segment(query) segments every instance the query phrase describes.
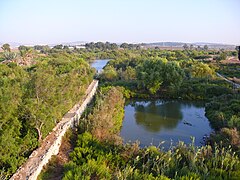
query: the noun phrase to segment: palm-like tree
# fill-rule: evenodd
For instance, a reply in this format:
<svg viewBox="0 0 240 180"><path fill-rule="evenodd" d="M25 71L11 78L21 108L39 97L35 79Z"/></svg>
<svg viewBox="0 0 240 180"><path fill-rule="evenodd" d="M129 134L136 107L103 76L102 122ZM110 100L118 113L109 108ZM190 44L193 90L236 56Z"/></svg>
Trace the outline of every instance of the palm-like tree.
<svg viewBox="0 0 240 180"><path fill-rule="evenodd" d="M33 52L31 48L24 48L26 49L21 49L20 51L20 55L22 58L22 63L25 64L27 63L27 58L30 58L32 56L32 52Z"/></svg>

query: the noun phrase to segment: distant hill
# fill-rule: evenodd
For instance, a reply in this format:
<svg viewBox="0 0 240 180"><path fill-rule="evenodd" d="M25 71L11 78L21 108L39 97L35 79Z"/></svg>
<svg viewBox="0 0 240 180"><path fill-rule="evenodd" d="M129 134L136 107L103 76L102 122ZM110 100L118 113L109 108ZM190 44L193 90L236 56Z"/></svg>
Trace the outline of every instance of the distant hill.
<svg viewBox="0 0 240 180"><path fill-rule="evenodd" d="M204 47L202 46L206 45L210 48L215 49L223 49L221 48L225 49L234 50L236 46L235 45L225 44L215 43L201 42L191 43L175 42L157 42L153 43L148 43L144 44L147 46L151 46L166 47L181 47L185 44L189 45L193 45L195 47L199 46Z"/></svg>
<svg viewBox="0 0 240 180"><path fill-rule="evenodd" d="M206 45L211 49L219 49L234 50L236 46L234 45L217 43L199 42L192 43L176 42L155 42L153 43L141 43L142 46L150 47L154 46L163 47L171 47L182 48L184 44L191 45L191 44L195 47L199 46L204 47L202 46ZM88 42L86 41L77 41L73 42L67 42L57 43L47 44L51 47L52 47L59 44L70 46L83 45ZM16 48L21 45L29 46L33 46L38 44L31 44L33 43L27 44L15 42L8 42L12 48ZM0 47L5 43L0 42ZM40 42L38 45L42 45ZM122 43L118 43L119 46Z"/></svg>
<svg viewBox="0 0 240 180"><path fill-rule="evenodd" d="M181 47L186 43L178 42L157 42L153 43L146 43L146 45L155 46L170 47ZM187 42L186 44L188 44Z"/></svg>
<svg viewBox="0 0 240 180"><path fill-rule="evenodd" d="M39 43L35 44L31 43L26 43L10 42L0 42L0 48L3 44L7 43L11 45L10 46L13 48L16 48L22 45L28 46L41 45L47 45L47 43ZM70 42L54 43L48 44L49 46L53 46L61 44L64 45L73 46L78 45L82 45L88 42L84 41L76 41L74 42Z"/></svg>
<svg viewBox="0 0 240 180"><path fill-rule="evenodd" d="M83 45L87 43L86 41L76 41L74 42L64 42L60 43L48 44L51 48L52 47L56 45L62 44L63 45L70 46Z"/></svg>

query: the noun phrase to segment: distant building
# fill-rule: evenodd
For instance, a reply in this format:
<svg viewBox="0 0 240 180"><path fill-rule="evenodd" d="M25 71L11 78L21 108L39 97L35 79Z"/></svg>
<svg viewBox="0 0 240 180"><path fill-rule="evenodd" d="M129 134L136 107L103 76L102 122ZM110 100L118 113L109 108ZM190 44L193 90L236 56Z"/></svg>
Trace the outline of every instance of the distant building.
<svg viewBox="0 0 240 180"><path fill-rule="evenodd" d="M83 45L79 45L75 46L77 49L82 49L87 48Z"/></svg>

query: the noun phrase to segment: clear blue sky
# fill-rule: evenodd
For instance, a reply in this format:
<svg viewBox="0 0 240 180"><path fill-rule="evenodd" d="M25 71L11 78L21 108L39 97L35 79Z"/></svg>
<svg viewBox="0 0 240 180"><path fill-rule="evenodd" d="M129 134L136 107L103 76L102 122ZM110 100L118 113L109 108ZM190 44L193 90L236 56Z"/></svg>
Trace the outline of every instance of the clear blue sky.
<svg viewBox="0 0 240 180"><path fill-rule="evenodd" d="M0 42L42 43L55 43L79 41L99 41L122 42L156 42L161 41L196 42L213 42L233 44L240 44L240 0L0 0Z"/></svg>

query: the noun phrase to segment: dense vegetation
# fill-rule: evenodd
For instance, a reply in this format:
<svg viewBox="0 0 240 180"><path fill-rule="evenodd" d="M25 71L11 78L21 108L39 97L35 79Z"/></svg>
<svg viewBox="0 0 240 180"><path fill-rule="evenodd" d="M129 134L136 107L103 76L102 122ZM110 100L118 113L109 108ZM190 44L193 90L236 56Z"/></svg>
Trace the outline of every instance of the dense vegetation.
<svg viewBox="0 0 240 180"><path fill-rule="evenodd" d="M77 140L75 149L70 155L71 161L65 165L64 180L77 179L191 179L238 179L240 176L240 162L238 156L231 151L233 150L226 148L217 146L204 146L200 148L195 147L194 144L186 145L180 142L178 146L172 148L167 151L163 151L159 148L152 146L140 149L137 144L128 145L122 145L117 143L111 139L118 136L120 120L118 114L122 112L123 104L118 102L121 93L124 89L117 89L111 86L106 94L98 96L95 103L94 114L90 113L86 122L94 122L92 123L87 123L89 126L79 126L85 132L79 135ZM109 109L106 107L118 107L118 111L114 110L106 111L100 111L103 109ZM116 100L113 100L112 93L117 94ZM99 103L103 102L103 108L99 108ZM99 114L102 117L113 117L111 118L99 118ZM95 129L100 130L100 136L98 131Z"/></svg>
<svg viewBox="0 0 240 180"><path fill-rule="evenodd" d="M122 125L122 121L124 116L124 98L122 93L120 92L124 89L117 87L108 87L106 88L101 88L97 96L96 95L96 100L93 108L87 118L81 121L79 127L82 129L83 133L86 129L87 130L96 137L100 140L103 141L114 143L122 143L120 138L119 138L118 134Z"/></svg>
<svg viewBox="0 0 240 180"><path fill-rule="evenodd" d="M217 98L213 98L212 101L207 104L206 109L206 114L210 121L213 127L217 130L216 133L211 135L210 141L217 142L219 145L220 141L226 147L230 145L231 145L236 152L240 155L240 95L224 95Z"/></svg>
<svg viewBox="0 0 240 180"><path fill-rule="evenodd" d="M221 147L217 147L213 149L209 146L205 146L200 148L197 148L191 145L187 146L181 143L175 148L166 152L164 152L154 146L142 149L139 149L137 145L127 146L129 145L123 147L101 142L89 133L85 133L78 136L76 147L71 155L72 160L65 167L65 175L63 179L67 180L76 179L173 179L238 179L240 176L240 162L238 157L230 150Z"/></svg>
<svg viewBox="0 0 240 180"><path fill-rule="evenodd" d="M102 83L102 87L107 88L110 86L119 86L123 87L121 90L125 98L138 97L147 97L154 98L158 97L177 98L196 100L207 100L210 102L208 106L207 115L217 132L208 139L210 144L199 148L194 146L194 144L186 145L180 142L178 146L172 148L167 151L163 151L156 147L149 147L140 149L137 144L127 145L116 144L110 141L104 140L87 128L85 128L86 133L80 134L76 143L76 147L71 155L71 161L65 167L65 172L64 179L192 179L238 179L240 175L239 167L240 163L238 155L239 145L239 130L237 129L239 121L239 107L238 96L234 95L231 85L219 79L215 75L215 71L218 66L193 59L202 59L209 58L209 56L199 55L192 55L193 51L188 50L182 51L169 51L149 50L146 55L144 50L140 51L136 54L137 50L126 50L130 56L126 57L123 56L110 61L99 78ZM214 116L220 115L219 111L224 111L225 120L220 129L213 125L216 120ZM101 132L115 128L98 124ZM102 118L97 120L109 124L109 119ZM211 103L220 104L212 106L216 108L211 110ZM224 99L225 96L231 96L232 100ZM108 112L106 110L101 117L105 117ZM225 106L221 105L227 101ZM110 120L114 121L114 117Z"/></svg>
<svg viewBox="0 0 240 180"><path fill-rule="evenodd" d="M215 68L210 64L208 64L194 60L168 60L165 58L147 58L149 59L142 58L120 59L112 60L108 63L100 77L100 80L106 85L111 85L111 84L124 86L129 92L129 97L155 97L176 98L180 98L194 100L205 100L215 96L232 93L232 89L231 85L222 80L215 78Z"/></svg>
<svg viewBox="0 0 240 180"><path fill-rule="evenodd" d="M28 67L22 67L18 66L14 63L4 64L0 64L0 165L1 173L8 177L10 175L21 165L35 148L37 148L41 141L52 129L62 117L76 102L80 100L92 79L94 72L85 61L76 57L65 54L56 54L45 57L42 57L41 60L38 60L35 65Z"/></svg>
<svg viewBox="0 0 240 180"><path fill-rule="evenodd" d="M234 78L232 77L240 78L240 72L239 74L240 70L240 65L238 64L221 64L219 69L219 73L220 73L228 77Z"/></svg>
<svg viewBox="0 0 240 180"><path fill-rule="evenodd" d="M64 179L191 179L240 179L240 162L238 157L240 150L239 134L240 110L239 91L233 90L231 85L215 76L216 71L230 77L238 77L238 66L222 65L220 61L228 56L236 56L236 51L210 50L206 47L199 47L185 46L183 50L142 49L142 43L137 45L124 43L119 46L113 43L87 43L85 49L71 48L67 46L57 45L52 48L37 45L32 48L20 46L17 52L12 52L9 46L5 44L4 52L0 54L0 60L9 62L0 66L0 164L1 172L0 177L8 177L23 163L33 150L39 146L42 140L73 104L80 100L93 77L94 73L86 61L90 61L99 58L112 59L97 78L100 80L100 89L92 105L86 112L85 117L80 122L78 139L75 144L75 148L70 157L71 161L65 166ZM207 100L206 114L216 131L208 140L209 145L198 148L192 144L188 145L181 143L166 152L156 147L139 148L137 144L123 145L119 134L124 114L124 98L136 98L178 98L194 100Z"/></svg>

